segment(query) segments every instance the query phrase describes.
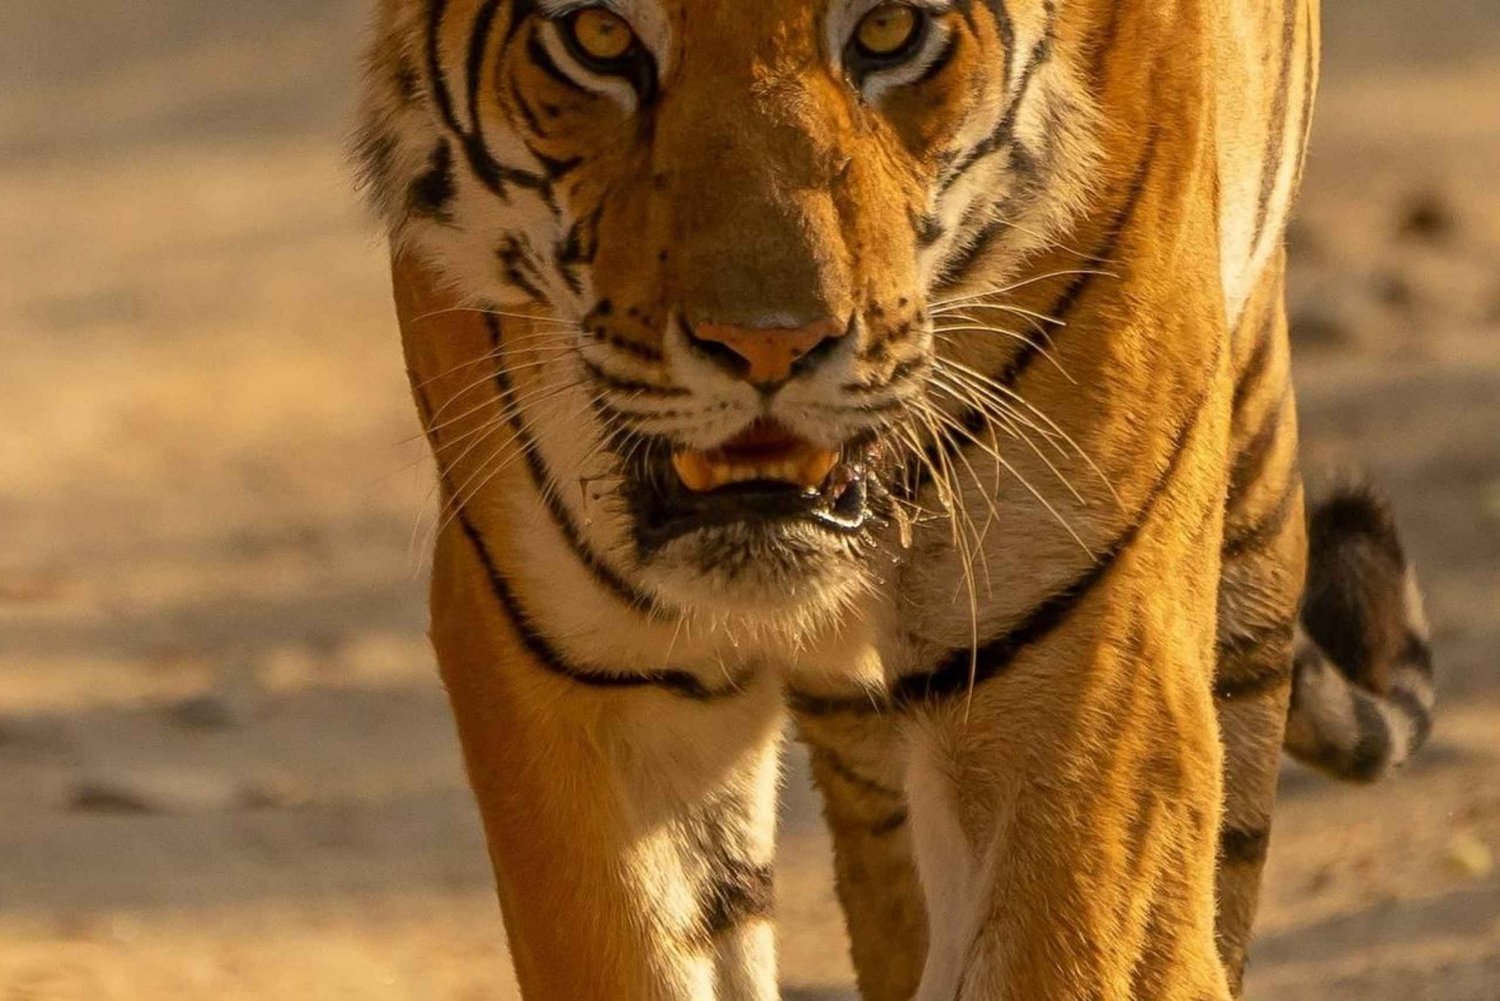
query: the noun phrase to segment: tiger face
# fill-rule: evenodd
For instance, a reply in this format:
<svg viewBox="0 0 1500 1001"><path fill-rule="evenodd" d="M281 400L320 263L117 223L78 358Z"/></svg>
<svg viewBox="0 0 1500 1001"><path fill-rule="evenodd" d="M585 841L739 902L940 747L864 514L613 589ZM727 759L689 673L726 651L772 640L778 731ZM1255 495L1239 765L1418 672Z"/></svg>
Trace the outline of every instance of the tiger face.
<svg viewBox="0 0 1500 1001"><path fill-rule="evenodd" d="M839 605L870 583L895 547L904 482L954 393L944 358L963 353L963 337L934 330L936 291L981 292L1010 278L1069 221L1095 163L1092 111L1067 59L1041 58L1053 44L1053 0L1012 3L850 0L389 0L376 51L361 146L370 186L397 241L429 259L467 304L498 314L519 412L555 482L605 484L603 495L582 500L561 489L589 543L643 588L682 607L737 610Z"/></svg>

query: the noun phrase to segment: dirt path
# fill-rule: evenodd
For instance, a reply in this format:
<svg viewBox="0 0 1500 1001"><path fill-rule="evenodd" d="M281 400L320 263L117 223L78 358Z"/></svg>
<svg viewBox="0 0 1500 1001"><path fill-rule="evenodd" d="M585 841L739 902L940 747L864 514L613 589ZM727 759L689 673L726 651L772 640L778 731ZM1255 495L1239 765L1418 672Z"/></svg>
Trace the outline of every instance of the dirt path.
<svg viewBox="0 0 1500 1001"><path fill-rule="evenodd" d="M203 998L489 1001L513 996L480 840L424 639L420 569L411 538L430 483L409 412L378 242L349 193L338 150L362 17L361 0L86 0L9 0L0 54L0 310L0 868L0 998L114 1001ZM1363 466L1393 492L1428 584L1443 675L1443 715L1432 749L1407 776L1374 790L1342 787L1287 769L1250 1001L1495 1001L1500 998L1500 767L1500 107L1492 98L1500 64L1492 3L1366 1L1329 10L1329 75L1302 219L1295 235L1300 383L1310 469ZM817 811L799 761L789 777L780 881L784 978L790 999L847 999L850 979Z"/></svg>

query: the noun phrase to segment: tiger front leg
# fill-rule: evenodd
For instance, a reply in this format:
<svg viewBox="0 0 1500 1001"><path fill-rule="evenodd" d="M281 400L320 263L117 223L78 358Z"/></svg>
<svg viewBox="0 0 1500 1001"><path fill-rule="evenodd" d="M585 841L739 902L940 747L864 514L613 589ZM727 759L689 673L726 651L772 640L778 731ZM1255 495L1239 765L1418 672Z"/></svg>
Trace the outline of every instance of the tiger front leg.
<svg viewBox="0 0 1500 1001"><path fill-rule="evenodd" d="M455 529L441 538L434 571L434 638L484 825L516 974L526 1001L768 1001L777 997L774 933L771 921L772 864L781 712L774 678L759 678L737 694L699 701L658 690L590 686L549 672L519 641L512 625L497 612L469 537Z"/></svg>
<svg viewBox="0 0 1500 1001"><path fill-rule="evenodd" d="M906 759L902 721L892 713L822 712L817 699L804 694L793 696L798 735L809 751L813 777L823 800L825 817L833 840L836 890L844 913L862 1001L910 1001L919 983L926 947L926 914L912 850L907 799L904 787Z"/></svg>
<svg viewBox="0 0 1500 1001"><path fill-rule="evenodd" d="M1221 794L1220 753L1207 677L1208 637L1173 620L1172 603L1130 591L1148 588L1143 574L1134 585L1100 586L1074 611L1066 634L1023 651L1005 671L939 705L927 704L912 718L908 779L912 834L930 916L929 949L918 1001L1085 1001L1225 1001L1230 993L1214 941L1214 877Z"/></svg>

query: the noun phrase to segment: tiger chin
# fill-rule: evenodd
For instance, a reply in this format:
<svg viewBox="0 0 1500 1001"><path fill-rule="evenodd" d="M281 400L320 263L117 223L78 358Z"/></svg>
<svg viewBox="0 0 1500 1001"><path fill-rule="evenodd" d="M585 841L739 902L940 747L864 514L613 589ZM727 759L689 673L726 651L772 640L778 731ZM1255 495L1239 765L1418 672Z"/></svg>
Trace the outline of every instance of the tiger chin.
<svg viewBox="0 0 1500 1001"><path fill-rule="evenodd" d="M1427 626L1416 581L1384 504L1362 488L1304 505L1284 305L1283 232L1298 183L1317 73L1316 0L1266 6L1175 0L383 0L378 7L356 150L366 189L390 236L395 301L416 404L435 458L442 504L431 583L432 636L485 829L516 976L527 999L775 999L773 861L783 733L806 744L833 838L837 883L862 996L880 1001L1000 998L1222 1001L1239 993L1270 834L1281 750L1344 779L1371 780L1398 768L1426 740L1434 696Z"/></svg>

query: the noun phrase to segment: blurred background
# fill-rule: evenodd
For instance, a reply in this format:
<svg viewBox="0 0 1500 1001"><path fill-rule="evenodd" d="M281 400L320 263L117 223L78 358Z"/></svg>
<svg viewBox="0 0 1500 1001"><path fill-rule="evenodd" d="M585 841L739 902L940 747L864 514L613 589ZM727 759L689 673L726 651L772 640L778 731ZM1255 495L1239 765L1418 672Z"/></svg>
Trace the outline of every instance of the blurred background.
<svg viewBox="0 0 1500 1001"><path fill-rule="evenodd" d="M365 18L365 0L3 0L0 19L0 697L0 997L6 1001L212 998L500 1001L514 997L483 849L426 641L422 560L412 541L431 486L403 376L380 239L352 193L342 153ZM1292 234L1294 324L1308 468L1314 478L1364 468L1393 495L1428 588L1443 686L1440 722L1431 747L1405 776L1373 790L1336 786L1288 766L1249 992L1250 1001L1497 1001L1500 993L1500 501L1500 10L1493 0L1325 0L1326 76L1304 198ZM784 978L790 999L826 1001L853 997L823 837L800 763L790 772L780 882Z"/></svg>

